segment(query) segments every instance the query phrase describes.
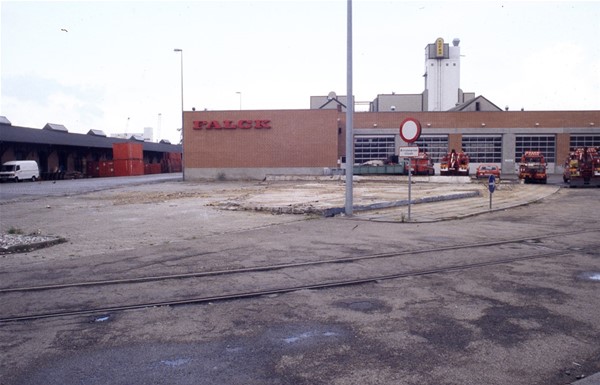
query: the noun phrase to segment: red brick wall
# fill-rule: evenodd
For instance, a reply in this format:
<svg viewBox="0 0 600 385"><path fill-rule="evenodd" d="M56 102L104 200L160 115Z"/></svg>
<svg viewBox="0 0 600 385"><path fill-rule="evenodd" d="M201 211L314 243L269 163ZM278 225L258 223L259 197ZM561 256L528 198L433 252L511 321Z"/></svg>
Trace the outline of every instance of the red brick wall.
<svg viewBox="0 0 600 385"><path fill-rule="evenodd" d="M482 132L486 128L531 128L533 133L536 128L588 127L592 121L596 124L593 130L597 130L600 120L600 111L505 111L485 112L391 112L369 113L356 113L354 117L354 127L369 128L376 124L380 127L399 127L402 121L408 117L414 118L420 121L425 130L430 123L430 128L482 128ZM481 123L486 123L483 129ZM539 122L539 126L534 125Z"/></svg>
<svg viewBox="0 0 600 385"><path fill-rule="evenodd" d="M570 134L566 133L567 134L557 134L556 145L556 164L561 165L569 155L570 139Z"/></svg>
<svg viewBox="0 0 600 385"><path fill-rule="evenodd" d="M461 152L463 148L462 147L462 135L460 134L449 134L448 139L448 152L452 151L453 149L457 152Z"/></svg>
<svg viewBox="0 0 600 385"><path fill-rule="evenodd" d="M243 110L239 111L198 111L185 113L185 168L252 168L337 167L337 157L345 155L345 113L334 110ZM596 132L600 123L600 111L499 111L495 112L382 112L378 113L360 112L354 114L354 128L399 128L402 121L408 117L417 118L421 123L425 134L428 129L445 128L451 129L476 128L482 135L486 130L519 128L526 129L533 134L538 129L584 127ZM271 129L193 129L193 121L197 120L210 122L214 120L222 124L225 119L235 122L242 120L269 120ZM567 135L558 137L557 152L559 163L569 150ZM449 132L449 149L460 150L462 134Z"/></svg>
<svg viewBox="0 0 600 385"><path fill-rule="evenodd" d="M241 168L298 167L337 167L338 132L337 111L333 110L241 110L239 111L198 111L185 113L184 160L186 168ZM268 120L271 128L229 129L207 129L206 125L201 129L194 130L194 121L217 122L223 127L225 120L230 120L236 125L239 120Z"/></svg>

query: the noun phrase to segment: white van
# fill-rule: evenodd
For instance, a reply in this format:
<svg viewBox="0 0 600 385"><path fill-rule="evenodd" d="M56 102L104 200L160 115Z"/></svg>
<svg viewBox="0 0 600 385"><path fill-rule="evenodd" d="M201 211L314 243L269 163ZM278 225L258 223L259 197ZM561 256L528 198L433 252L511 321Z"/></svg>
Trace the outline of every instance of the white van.
<svg viewBox="0 0 600 385"><path fill-rule="evenodd" d="M10 161L5 163L1 166L0 173L0 181L15 180L13 181L17 182L28 179L34 181L40 178L39 169L37 162L32 160L20 160L16 161Z"/></svg>

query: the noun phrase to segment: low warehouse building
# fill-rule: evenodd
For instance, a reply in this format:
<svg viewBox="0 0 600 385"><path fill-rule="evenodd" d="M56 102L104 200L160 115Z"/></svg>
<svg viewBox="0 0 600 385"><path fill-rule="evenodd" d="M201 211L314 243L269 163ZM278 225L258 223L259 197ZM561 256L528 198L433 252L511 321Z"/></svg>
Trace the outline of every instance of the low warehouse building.
<svg viewBox="0 0 600 385"><path fill-rule="evenodd" d="M36 160L40 168L40 174L43 179L90 177L138 175L149 173L181 172L181 158L182 150L181 145L174 145L167 143L158 143L146 142L133 139L123 139L108 137L102 132L91 130L86 134L69 133L64 126L55 124L48 124L42 129L15 126L3 116L0 120L0 162L4 163L12 160ZM117 151L124 146L128 149L133 148L139 149L138 154L125 160ZM126 161L131 161L124 167L118 167ZM112 161L117 161L117 165Z"/></svg>

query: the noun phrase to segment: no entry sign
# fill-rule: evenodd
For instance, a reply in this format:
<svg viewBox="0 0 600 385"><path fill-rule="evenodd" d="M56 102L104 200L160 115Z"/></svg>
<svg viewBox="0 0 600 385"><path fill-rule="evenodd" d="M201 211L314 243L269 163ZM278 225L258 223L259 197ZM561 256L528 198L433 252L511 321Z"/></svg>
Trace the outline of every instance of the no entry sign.
<svg viewBox="0 0 600 385"><path fill-rule="evenodd" d="M413 118L407 118L401 123L400 128L400 135L403 141L407 143L412 143L418 140L421 134L421 125L419 121Z"/></svg>

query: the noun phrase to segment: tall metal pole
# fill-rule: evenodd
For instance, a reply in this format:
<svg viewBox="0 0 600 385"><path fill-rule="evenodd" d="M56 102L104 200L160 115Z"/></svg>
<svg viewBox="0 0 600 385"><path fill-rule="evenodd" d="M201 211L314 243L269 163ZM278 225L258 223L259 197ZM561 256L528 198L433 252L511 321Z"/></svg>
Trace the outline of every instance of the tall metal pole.
<svg viewBox="0 0 600 385"><path fill-rule="evenodd" d="M242 94L241 92L237 92L235 93L239 94L239 110L242 110Z"/></svg>
<svg viewBox="0 0 600 385"><path fill-rule="evenodd" d="M185 182L185 166L184 157L185 151L184 144L185 140L184 133L185 132L184 127L184 92L183 69L183 50L177 48L173 50L181 54L180 58L181 66L180 74L181 78L181 133L182 155L182 177Z"/></svg>
<svg viewBox="0 0 600 385"><path fill-rule="evenodd" d="M348 217L353 215L353 170L354 160L353 125L353 117L354 107L352 83L352 0L348 0L347 3L347 94L346 117L346 182L345 213Z"/></svg>
<svg viewBox="0 0 600 385"><path fill-rule="evenodd" d="M411 219L411 191L412 183L411 179L412 171L412 158L408 158L409 169L408 174L408 220L410 223Z"/></svg>

